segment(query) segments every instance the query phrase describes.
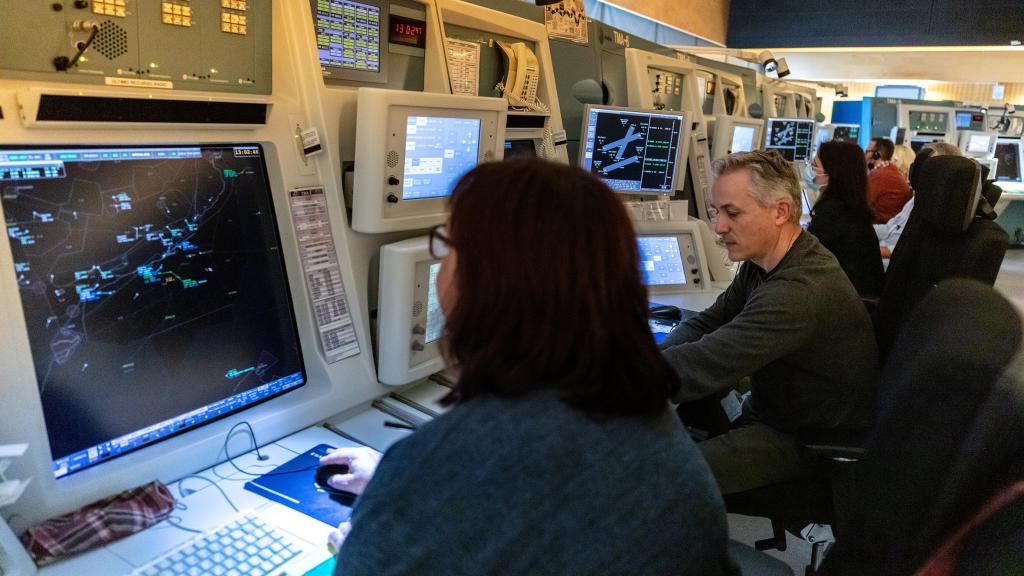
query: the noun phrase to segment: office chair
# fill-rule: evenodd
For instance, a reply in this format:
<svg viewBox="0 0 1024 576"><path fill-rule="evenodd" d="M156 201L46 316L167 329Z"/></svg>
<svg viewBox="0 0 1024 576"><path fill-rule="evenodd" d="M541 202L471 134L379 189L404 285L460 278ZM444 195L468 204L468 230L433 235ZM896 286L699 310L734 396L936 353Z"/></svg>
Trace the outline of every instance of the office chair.
<svg viewBox="0 0 1024 576"><path fill-rule="evenodd" d="M1008 234L994 221L976 217L976 211L985 184L980 164L968 158L953 156L928 157L921 166L915 168L915 204L905 229L892 254L881 295L872 315L881 360L884 364L900 329L913 309L926 293L940 281L947 278L973 278L991 285L995 282L1009 242Z"/></svg>
<svg viewBox="0 0 1024 576"><path fill-rule="evenodd" d="M1024 479L1024 354L1021 317L1011 304L991 288L975 280L954 279L943 282L922 301L896 342L900 352L888 363L879 388L877 419L857 471L857 507L821 568L822 575L885 574L910 575L921 567L943 543L1002 489ZM957 574L1018 574L1024 551L1024 497L1015 499L968 535L958 556Z"/></svg>

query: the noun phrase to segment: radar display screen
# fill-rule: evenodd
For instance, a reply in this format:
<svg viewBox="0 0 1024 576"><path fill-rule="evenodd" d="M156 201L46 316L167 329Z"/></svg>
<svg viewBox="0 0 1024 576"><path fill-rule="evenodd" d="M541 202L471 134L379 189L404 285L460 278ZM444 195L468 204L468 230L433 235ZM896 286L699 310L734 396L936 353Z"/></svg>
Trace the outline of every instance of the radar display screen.
<svg viewBox="0 0 1024 576"><path fill-rule="evenodd" d="M847 142L857 144L859 140L859 126L855 125L835 125L833 131L832 141Z"/></svg>
<svg viewBox="0 0 1024 576"><path fill-rule="evenodd" d="M1003 182L1022 182L1020 144L1017 140L1013 142L998 142L995 151L995 157L998 161L998 165L996 171L996 180Z"/></svg>
<svg viewBox="0 0 1024 576"><path fill-rule="evenodd" d="M677 188L677 184L680 140L684 129L684 116L682 112L667 113L601 108L589 108L584 120L584 139L581 167L601 177L612 189L627 193L656 193L673 194Z"/></svg>
<svg viewBox="0 0 1024 576"><path fill-rule="evenodd" d="M4 218L56 475L61 477L163 439L305 384L305 375L261 146L257 145L203 146L0 148L0 185Z"/></svg>
<svg viewBox="0 0 1024 576"><path fill-rule="evenodd" d="M794 161L810 160L812 152L814 124L813 120L769 118L766 129L765 148L769 150L773 149L779 151L787 160Z"/></svg>

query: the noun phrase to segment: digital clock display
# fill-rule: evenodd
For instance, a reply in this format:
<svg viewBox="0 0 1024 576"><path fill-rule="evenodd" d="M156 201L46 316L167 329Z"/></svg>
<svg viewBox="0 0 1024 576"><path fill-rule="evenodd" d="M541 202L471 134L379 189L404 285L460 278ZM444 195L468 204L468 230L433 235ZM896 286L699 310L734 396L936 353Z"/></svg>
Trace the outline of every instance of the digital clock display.
<svg viewBox="0 0 1024 576"><path fill-rule="evenodd" d="M392 14L389 17L389 42L402 45L419 48L425 48L425 22Z"/></svg>

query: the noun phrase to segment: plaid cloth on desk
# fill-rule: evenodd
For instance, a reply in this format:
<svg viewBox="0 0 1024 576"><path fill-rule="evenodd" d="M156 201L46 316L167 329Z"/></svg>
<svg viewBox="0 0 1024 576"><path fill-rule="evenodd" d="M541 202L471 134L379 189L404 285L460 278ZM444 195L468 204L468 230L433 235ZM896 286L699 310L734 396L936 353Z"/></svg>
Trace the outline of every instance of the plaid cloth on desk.
<svg viewBox="0 0 1024 576"><path fill-rule="evenodd" d="M174 509L175 499L166 486L161 481L154 481L146 485L128 490L85 506L73 512L47 521L28 529L21 537L22 543L38 566L43 566L62 558L98 547L135 533L166 519Z"/></svg>

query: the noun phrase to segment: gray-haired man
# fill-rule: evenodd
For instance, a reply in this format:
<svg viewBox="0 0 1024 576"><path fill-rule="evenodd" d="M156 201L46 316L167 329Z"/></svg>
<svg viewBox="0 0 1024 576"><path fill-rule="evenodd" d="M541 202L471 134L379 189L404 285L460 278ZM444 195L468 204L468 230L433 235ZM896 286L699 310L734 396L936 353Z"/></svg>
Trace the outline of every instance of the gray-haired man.
<svg viewBox="0 0 1024 576"><path fill-rule="evenodd" d="M733 493L800 477L808 472L806 459L793 436L798 429L860 427L868 422L878 374L877 350L870 319L856 292L832 254L800 226L800 186L793 166L774 151L733 154L714 162L715 181L711 191L716 233L722 237L731 260L744 261L734 281L711 307L677 327L662 344L663 353L683 380L676 402L693 401L735 386L743 377L751 377L751 394L730 431L699 444L723 493Z"/></svg>

